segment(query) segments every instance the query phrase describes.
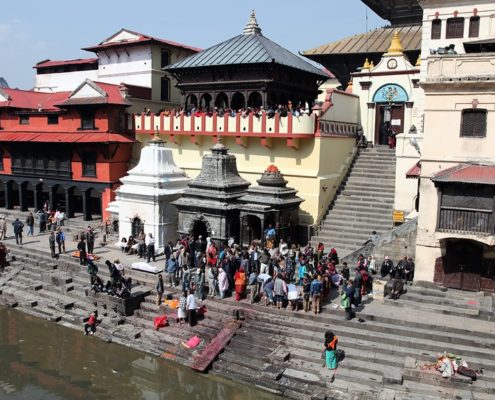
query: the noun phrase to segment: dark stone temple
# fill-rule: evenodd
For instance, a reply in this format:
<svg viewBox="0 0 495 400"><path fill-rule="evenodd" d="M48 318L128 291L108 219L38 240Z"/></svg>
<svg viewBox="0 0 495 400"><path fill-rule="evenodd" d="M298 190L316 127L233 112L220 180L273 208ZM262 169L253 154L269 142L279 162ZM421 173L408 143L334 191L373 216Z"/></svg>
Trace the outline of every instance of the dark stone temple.
<svg viewBox="0 0 495 400"><path fill-rule="evenodd" d="M237 168L235 155L228 154L228 148L223 145L219 136L218 142L211 148L212 153L203 157L201 172L188 186L181 198L172 203L177 207L179 213L178 234L189 234L195 237L201 235L205 238L209 237L219 240L226 240L230 237L238 237L239 229L239 200L244 194L250 183L239 176Z"/></svg>
<svg viewBox="0 0 495 400"><path fill-rule="evenodd" d="M241 229L240 236L240 244L247 244L254 240L258 240L263 237L264 227L271 225L277 229L278 236L286 240L297 239L295 229L299 222L299 206L304 200L296 195L297 191L293 188L287 187L287 182L276 166L270 165L262 175L261 179L257 180L258 185L248 189L245 196L240 199L244 203L240 208Z"/></svg>
<svg viewBox="0 0 495 400"><path fill-rule="evenodd" d="M223 145L220 136L218 141L211 149L212 153L204 156L201 171L197 178L190 182L183 196L172 203L177 207L179 219L178 226L178 233L190 235L196 238L200 235L221 241L225 241L232 237L239 243L246 244L254 240L259 240L263 238L263 232L270 224L277 229L278 236L285 239L296 239L294 235L299 221L299 205L304 201L296 195L297 191L291 188L286 187L287 183L278 169L274 165L269 166L258 181L258 185L249 189L250 183L242 178L238 173L235 156L228 153L228 148Z"/></svg>
<svg viewBox="0 0 495 400"><path fill-rule="evenodd" d="M318 94L318 88L321 83L328 79L328 75L316 67L263 36L257 22L253 11L246 26L241 34L180 61L166 68L178 81L177 87L181 90L183 105L188 109L197 105L204 109L221 108L231 108L236 110L246 107L267 107L271 105L286 104L290 101L295 105L308 103L310 107Z"/></svg>

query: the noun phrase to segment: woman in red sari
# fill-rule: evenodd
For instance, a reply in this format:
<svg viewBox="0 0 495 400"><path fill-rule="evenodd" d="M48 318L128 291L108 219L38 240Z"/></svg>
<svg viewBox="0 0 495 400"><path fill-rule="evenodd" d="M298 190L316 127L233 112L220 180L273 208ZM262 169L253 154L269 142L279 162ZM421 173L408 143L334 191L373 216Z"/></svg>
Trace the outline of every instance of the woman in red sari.
<svg viewBox="0 0 495 400"><path fill-rule="evenodd" d="M242 266L236 273L234 276L235 286L236 297L236 301L240 301L240 299L244 296L246 289L246 275Z"/></svg>

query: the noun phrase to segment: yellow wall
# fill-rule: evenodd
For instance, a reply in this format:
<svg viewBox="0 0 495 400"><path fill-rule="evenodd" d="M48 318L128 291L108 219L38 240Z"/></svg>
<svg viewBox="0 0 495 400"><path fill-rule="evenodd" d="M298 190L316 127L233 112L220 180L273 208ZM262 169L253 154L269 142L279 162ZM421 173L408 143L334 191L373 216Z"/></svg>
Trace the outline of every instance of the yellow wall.
<svg viewBox="0 0 495 400"><path fill-rule="evenodd" d="M263 172L271 164L276 165L283 174L289 186L298 190L298 195L305 200L301 205L300 222L309 225L316 224L326 212L329 203L336 191L345 172L355 145L355 139L346 137L311 137L307 139L300 139L298 151L288 147L286 139L272 139L272 149L267 148L261 145L261 140L257 138L245 138L247 145L246 149L236 143L233 137L223 137L222 141L230 149L229 153L235 155L237 159L237 168L242 177L255 184ZM202 156L210 153L210 149L213 145L213 138L208 136L201 137L202 143L198 145L191 143L189 136L182 136L179 145L173 143L166 137L167 146L173 150L174 160L179 167L183 168L189 177L193 178L197 176L201 168ZM149 141L150 136L145 134L138 134L136 138L144 144ZM327 187L326 191L322 190L323 186Z"/></svg>

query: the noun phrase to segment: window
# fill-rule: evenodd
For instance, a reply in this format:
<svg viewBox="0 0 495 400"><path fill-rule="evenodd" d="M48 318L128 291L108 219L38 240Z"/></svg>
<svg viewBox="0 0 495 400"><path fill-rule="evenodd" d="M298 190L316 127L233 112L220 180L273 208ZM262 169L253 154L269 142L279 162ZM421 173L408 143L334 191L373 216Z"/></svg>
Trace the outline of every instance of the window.
<svg viewBox="0 0 495 400"><path fill-rule="evenodd" d="M59 121L59 116L56 114L51 114L47 116L47 124L50 125L58 125Z"/></svg>
<svg viewBox="0 0 495 400"><path fill-rule="evenodd" d="M19 115L19 124L22 125L29 125L29 115Z"/></svg>
<svg viewBox="0 0 495 400"><path fill-rule="evenodd" d="M446 38L448 39L459 38L463 38L464 36L464 18L460 17L456 18L449 18L447 21L447 25Z"/></svg>
<svg viewBox="0 0 495 400"><path fill-rule="evenodd" d="M92 152L83 152L82 155L82 175L86 177L95 177L97 176L96 171L96 154Z"/></svg>
<svg viewBox="0 0 495 400"><path fill-rule="evenodd" d="M162 77L161 82L161 101L169 101L170 99L170 81L168 78L164 77Z"/></svg>
<svg viewBox="0 0 495 400"><path fill-rule="evenodd" d="M170 64L169 55L169 54L168 50L166 50L162 49L161 56L161 68L164 68Z"/></svg>
<svg viewBox="0 0 495 400"><path fill-rule="evenodd" d="M437 227L439 231L457 231L466 232L493 233L494 228L492 214L493 216L493 198L495 193L493 187L488 185L460 184L446 184L441 188L440 211Z"/></svg>
<svg viewBox="0 0 495 400"><path fill-rule="evenodd" d="M485 137L487 128L487 109L466 109L462 111L461 132L461 137Z"/></svg>
<svg viewBox="0 0 495 400"><path fill-rule="evenodd" d="M442 38L441 37L441 32L442 22L440 19L436 19L432 21L431 34L431 39L433 40Z"/></svg>
<svg viewBox="0 0 495 400"><path fill-rule="evenodd" d="M469 36L470 38L474 38L479 37L480 19L480 17L476 16L474 16L470 18L469 31Z"/></svg>
<svg viewBox="0 0 495 400"><path fill-rule="evenodd" d="M95 128L95 115L94 111L82 111L81 114L81 130L94 130Z"/></svg>

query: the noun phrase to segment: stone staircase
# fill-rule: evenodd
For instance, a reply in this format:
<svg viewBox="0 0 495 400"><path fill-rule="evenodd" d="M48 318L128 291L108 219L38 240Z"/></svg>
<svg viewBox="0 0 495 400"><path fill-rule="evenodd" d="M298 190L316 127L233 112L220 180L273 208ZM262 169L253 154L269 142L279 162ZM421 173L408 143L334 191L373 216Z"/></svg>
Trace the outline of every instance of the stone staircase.
<svg viewBox="0 0 495 400"><path fill-rule="evenodd" d="M374 148L362 149L356 159L347 177L342 184L335 201L331 204L327 215L322 222L319 230L311 240L314 246L320 241L328 248L335 247L340 257L344 257L358 248L369 238L374 229L379 235L392 228L392 214L394 201L395 181L395 151L385 146L378 146Z"/></svg>

